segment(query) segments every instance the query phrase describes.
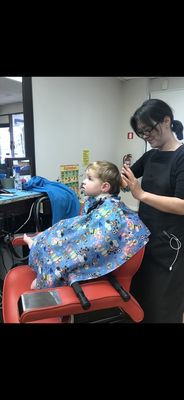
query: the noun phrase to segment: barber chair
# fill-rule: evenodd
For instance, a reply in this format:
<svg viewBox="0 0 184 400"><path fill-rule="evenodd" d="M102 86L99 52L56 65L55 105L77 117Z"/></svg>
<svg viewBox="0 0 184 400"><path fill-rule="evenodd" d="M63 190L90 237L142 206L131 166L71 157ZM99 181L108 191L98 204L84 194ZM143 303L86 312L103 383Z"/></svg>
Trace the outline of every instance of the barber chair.
<svg viewBox="0 0 184 400"><path fill-rule="evenodd" d="M132 278L139 268L141 264L144 253L144 248L143 248L124 264L111 273L99 278L78 283L77 281L71 286L65 286L46 289L30 290L31 284L36 276L35 272L27 265L17 266L9 271L4 280L2 301L3 323L58 323L81 322L90 322L91 316L95 313L99 313L116 310L128 317L130 322L141 322L144 316L144 312L134 297L129 293ZM17 246L24 245L23 237L15 237L12 242L13 246ZM104 317L103 321L109 322L108 318Z"/></svg>

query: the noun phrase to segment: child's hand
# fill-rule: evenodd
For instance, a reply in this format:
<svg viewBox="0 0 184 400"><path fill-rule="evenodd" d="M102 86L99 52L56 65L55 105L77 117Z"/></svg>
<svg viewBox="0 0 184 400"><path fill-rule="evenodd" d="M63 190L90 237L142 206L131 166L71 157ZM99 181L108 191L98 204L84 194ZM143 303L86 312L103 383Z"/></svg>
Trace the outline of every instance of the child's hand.
<svg viewBox="0 0 184 400"><path fill-rule="evenodd" d="M31 238L25 234L24 234L23 238L24 242L28 245L29 249L31 248L33 242Z"/></svg>
<svg viewBox="0 0 184 400"><path fill-rule="evenodd" d="M33 290L36 289L36 279L34 279L31 285L31 289Z"/></svg>

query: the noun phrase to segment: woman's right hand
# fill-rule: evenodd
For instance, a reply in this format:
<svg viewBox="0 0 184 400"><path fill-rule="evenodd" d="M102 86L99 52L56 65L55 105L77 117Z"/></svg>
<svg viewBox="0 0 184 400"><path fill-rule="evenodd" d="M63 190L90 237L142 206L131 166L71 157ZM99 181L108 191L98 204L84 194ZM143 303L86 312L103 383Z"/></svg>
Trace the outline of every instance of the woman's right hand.
<svg viewBox="0 0 184 400"><path fill-rule="evenodd" d="M121 184L122 189L124 189L128 187L128 186L122 174L121 172L121 179L122 177Z"/></svg>
<svg viewBox="0 0 184 400"><path fill-rule="evenodd" d="M136 200L141 200L142 196L144 195L144 191L142 189L140 184L129 167L125 164L123 165L121 172L122 180L123 184L126 183L130 190L134 198L138 199Z"/></svg>

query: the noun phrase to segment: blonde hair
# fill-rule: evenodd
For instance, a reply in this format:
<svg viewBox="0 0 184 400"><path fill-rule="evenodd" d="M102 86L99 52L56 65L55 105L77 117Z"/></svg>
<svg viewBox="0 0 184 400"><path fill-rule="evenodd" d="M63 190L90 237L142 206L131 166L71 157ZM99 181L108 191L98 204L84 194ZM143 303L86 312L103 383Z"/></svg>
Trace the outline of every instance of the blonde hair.
<svg viewBox="0 0 184 400"><path fill-rule="evenodd" d="M110 162L106 161L96 161L91 163L87 166L87 167L86 171L91 170L95 171L97 178L99 178L104 184L104 182L108 182L110 184L110 188L109 193L112 194L119 194L121 186L121 182L122 182L120 173L116 165Z"/></svg>

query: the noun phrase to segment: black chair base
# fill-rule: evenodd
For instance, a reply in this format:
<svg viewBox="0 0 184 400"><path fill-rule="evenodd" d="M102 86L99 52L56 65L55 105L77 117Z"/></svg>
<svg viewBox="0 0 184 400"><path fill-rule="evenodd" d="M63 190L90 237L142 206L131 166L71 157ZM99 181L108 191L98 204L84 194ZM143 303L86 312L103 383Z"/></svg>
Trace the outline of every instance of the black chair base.
<svg viewBox="0 0 184 400"><path fill-rule="evenodd" d="M121 309L117 307L115 308L107 309L94 311L76 315L73 316L73 322L76 323L112 323L110 324L117 323L133 323L132 319Z"/></svg>

